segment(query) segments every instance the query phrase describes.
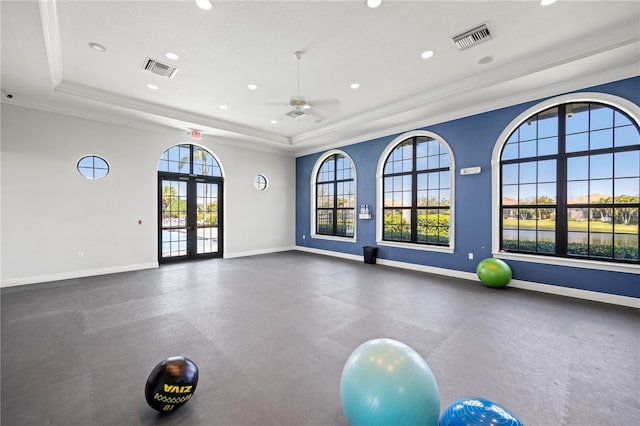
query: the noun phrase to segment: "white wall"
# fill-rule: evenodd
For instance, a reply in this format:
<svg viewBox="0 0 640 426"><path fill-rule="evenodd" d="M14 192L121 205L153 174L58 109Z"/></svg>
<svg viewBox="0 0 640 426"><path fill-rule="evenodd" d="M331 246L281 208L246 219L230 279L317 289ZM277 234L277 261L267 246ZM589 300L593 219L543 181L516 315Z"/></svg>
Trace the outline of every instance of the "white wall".
<svg viewBox="0 0 640 426"><path fill-rule="evenodd" d="M14 106L2 105L1 154L1 286L7 286L152 267L157 266L157 163L163 152L175 144L191 142L185 134L176 130L175 134L155 132ZM246 150L208 137L198 142L219 158L225 173L224 226L224 256L229 257L294 248L295 161L292 155ZM76 169L76 163L82 156L97 154L109 162L112 171L104 180L92 181L81 176ZM271 183L268 190L261 193L254 189L253 176L258 173L266 175Z"/></svg>

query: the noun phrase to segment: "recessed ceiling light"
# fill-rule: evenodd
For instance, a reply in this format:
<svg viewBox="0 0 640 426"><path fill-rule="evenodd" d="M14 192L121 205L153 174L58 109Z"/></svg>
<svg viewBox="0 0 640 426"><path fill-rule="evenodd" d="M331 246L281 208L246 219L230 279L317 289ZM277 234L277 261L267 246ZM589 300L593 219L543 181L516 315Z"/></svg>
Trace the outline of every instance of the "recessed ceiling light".
<svg viewBox="0 0 640 426"><path fill-rule="evenodd" d="M196 0L196 3L198 7L204 10L209 10L212 8L212 4L210 0Z"/></svg>
<svg viewBox="0 0 640 426"><path fill-rule="evenodd" d="M552 4L556 2L558 0L541 0L540 5L543 6L547 6Z"/></svg>
<svg viewBox="0 0 640 426"><path fill-rule="evenodd" d="M94 42L87 43L93 50L101 52L106 52L106 47L98 43Z"/></svg>
<svg viewBox="0 0 640 426"><path fill-rule="evenodd" d="M248 86L247 86L249 90L255 90L257 89L257 85L255 84L248 84Z"/></svg>
<svg viewBox="0 0 640 426"><path fill-rule="evenodd" d="M360 84L358 83L352 83L350 86L351 89L355 89L354 90L359 88L360 86Z"/></svg>
<svg viewBox="0 0 640 426"><path fill-rule="evenodd" d="M494 58L491 56L486 56L482 58L477 62L482 65L487 64L493 61Z"/></svg>
<svg viewBox="0 0 640 426"><path fill-rule="evenodd" d="M200 9L204 10L208 10L212 8L213 7L213 3L212 5L211 0L196 0L196 3Z"/></svg>
<svg viewBox="0 0 640 426"><path fill-rule="evenodd" d="M277 124L278 123L277 120L271 120L270 123L273 124Z"/></svg>
<svg viewBox="0 0 640 426"><path fill-rule="evenodd" d="M429 50L428 50L421 53L421 57L424 59L427 59L433 57L434 53L433 51Z"/></svg>
<svg viewBox="0 0 640 426"><path fill-rule="evenodd" d="M169 59L174 60L178 60L179 58L180 57L176 54L171 52L168 52L164 55Z"/></svg>
<svg viewBox="0 0 640 426"><path fill-rule="evenodd" d="M156 90L158 89L158 86L153 84L147 84L147 86L149 89Z"/></svg>
<svg viewBox="0 0 640 426"><path fill-rule="evenodd" d="M228 108L228 106L226 105L220 105L219 108L223 110L227 110Z"/></svg>
<svg viewBox="0 0 640 426"><path fill-rule="evenodd" d="M368 7L372 8L376 8L380 6L382 2L382 0L367 0L366 3Z"/></svg>

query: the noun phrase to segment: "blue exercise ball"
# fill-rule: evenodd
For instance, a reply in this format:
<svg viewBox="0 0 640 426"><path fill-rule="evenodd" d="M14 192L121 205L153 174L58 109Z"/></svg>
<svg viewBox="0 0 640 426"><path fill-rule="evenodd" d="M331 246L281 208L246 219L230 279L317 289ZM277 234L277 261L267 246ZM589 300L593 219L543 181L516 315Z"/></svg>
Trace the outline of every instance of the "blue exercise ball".
<svg viewBox="0 0 640 426"><path fill-rule="evenodd" d="M495 426L522 426L522 422L511 412L495 403L489 400L478 398L465 398L452 403L444 410L440 419L439 426L482 426L486 425Z"/></svg>
<svg viewBox="0 0 640 426"><path fill-rule="evenodd" d="M351 426L365 425L369 426L382 425L392 425L396 426L411 425L437 426L440 409L440 399L436 381L428 364L416 351L404 343L389 338L381 338L368 341L356 348L349 357L343 369L340 384L340 397L344 413Z"/></svg>

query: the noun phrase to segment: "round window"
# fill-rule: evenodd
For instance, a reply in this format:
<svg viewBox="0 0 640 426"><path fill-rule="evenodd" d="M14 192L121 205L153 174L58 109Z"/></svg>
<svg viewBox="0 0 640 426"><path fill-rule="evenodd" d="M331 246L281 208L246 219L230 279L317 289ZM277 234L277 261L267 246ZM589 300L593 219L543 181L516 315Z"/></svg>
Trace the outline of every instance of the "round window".
<svg viewBox="0 0 640 426"><path fill-rule="evenodd" d="M256 188L258 191L262 191L266 190L268 186L268 182L267 178L263 175L259 174L254 177L254 184Z"/></svg>
<svg viewBox="0 0 640 426"><path fill-rule="evenodd" d="M77 164L77 168L80 174L87 178L92 180L96 180L104 178L108 174L110 169L108 163L102 158L98 156L92 155L88 155L90 156L85 156L80 159Z"/></svg>

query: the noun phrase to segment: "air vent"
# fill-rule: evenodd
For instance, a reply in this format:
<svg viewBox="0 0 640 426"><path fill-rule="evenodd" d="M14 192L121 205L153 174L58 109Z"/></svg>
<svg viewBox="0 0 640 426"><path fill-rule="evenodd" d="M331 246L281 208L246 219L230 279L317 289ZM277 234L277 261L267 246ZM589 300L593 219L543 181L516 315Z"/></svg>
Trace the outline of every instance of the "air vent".
<svg viewBox="0 0 640 426"><path fill-rule="evenodd" d="M464 50L482 42L490 40L492 37L485 23L482 25L477 27L458 35L453 37L454 42L460 50Z"/></svg>
<svg viewBox="0 0 640 426"><path fill-rule="evenodd" d="M156 74L167 77L171 79L175 76L179 69L176 67L166 64L160 62L156 60L150 58L146 58L145 63L143 67L144 69Z"/></svg>

